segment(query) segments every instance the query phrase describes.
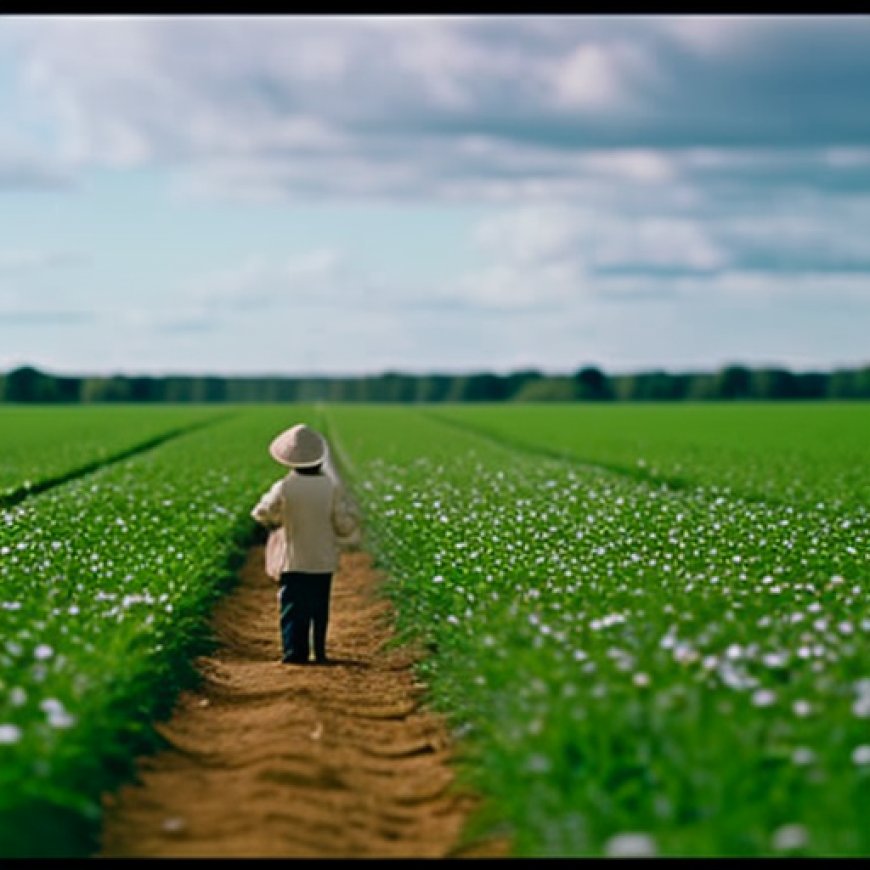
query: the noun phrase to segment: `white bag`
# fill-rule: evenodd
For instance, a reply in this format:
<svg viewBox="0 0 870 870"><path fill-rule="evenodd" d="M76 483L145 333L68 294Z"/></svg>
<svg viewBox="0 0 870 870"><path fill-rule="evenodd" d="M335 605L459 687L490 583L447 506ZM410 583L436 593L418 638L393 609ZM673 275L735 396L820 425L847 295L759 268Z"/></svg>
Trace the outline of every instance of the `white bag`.
<svg viewBox="0 0 870 870"><path fill-rule="evenodd" d="M280 526L270 531L267 541L265 551L265 568L266 572L271 578L277 582L280 580L286 552L286 538L283 526Z"/></svg>

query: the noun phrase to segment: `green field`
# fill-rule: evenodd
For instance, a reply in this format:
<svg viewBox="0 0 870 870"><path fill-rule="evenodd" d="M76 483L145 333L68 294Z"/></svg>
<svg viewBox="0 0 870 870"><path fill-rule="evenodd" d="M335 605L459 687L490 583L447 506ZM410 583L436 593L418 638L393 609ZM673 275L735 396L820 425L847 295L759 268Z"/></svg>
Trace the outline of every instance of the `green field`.
<svg viewBox="0 0 870 870"><path fill-rule="evenodd" d="M857 498L870 472L867 462L850 471L854 488L841 495L829 485L846 468L840 454L832 452L829 475L823 460L826 445L784 434L784 450L799 444L816 459L812 468L795 467L815 498L792 501L783 493L764 501L747 467L763 474L765 454L776 464L774 437L755 448L736 436L731 444L743 461L733 467L718 446L730 431L745 433L750 411L724 409L704 427L693 409L651 408L650 436L643 436L644 407L631 408L633 426L653 467L659 466L654 445L666 440L661 418L670 415L677 442L704 431L695 444L712 464L677 486L616 468L603 431L624 432L625 416L594 408L599 440L582 455L587 407L565 407L534 415L527 409L455 409L444 424L441 413L385 408L369 411L347 406L329 409L330 424L371 522L371 543L393 578L390 588L407 632L424 637L433 653L425 668L436 699L466 738L470 777L483 793L497 796L497 812L523 855L600 854L622 834L639 833L656 853L673 855L868 854L870 683L868 679L868 506ZM792 408L791 423L824 432L824 407ZM860 425L840 438L856 450L868 427ZM476 428L512 435L495 440L466 428L472 418ZM547 456L557 438L564 460ZM860 407L851 422L863 425L867 409ZM777 409L760 407L760 421Z"/></svg>
<svg viewBox="0 0 870 870"><path fill-rule="evenodd" d="M207 618L217 594L233 582L233 569L252 536L251 505L276 476L275 464L265 452L264 443L286 425L287 409L266 408L213 418L211 424L184 431L154 448L134 454L0 510L0 855L87 853L94 845L101 792L129 773L134 753L156 743L149 721L168 712L180 687L193 676L187 660L208 643ZM127 408L118 414L119 433L109 439L113 446L131 441L134 432L151 432L155 415L164 425L183 419L177 414L152 415L152 410ZM53 410L54 437L68 421L76 433L82 421L76 409ZM23 432L31 433L35 414L22 413ZM36 442L33 451L41 455L44 443ZM6 410L7 425L14 423L14 414ZM204 415L186 413L188 423ZM306 408L292 411L303 418Z"/></svg>
<svg viewBox="0 0 870 870"><path fill-rule="evenodd" d="M798 403L705 403L529 405L457 405L432 408L432 414L519 447L605 467L643 479L664 481L676 486L709 486L719 491L793 502L826 501L833 505L870 504L870 404L826 402L822 407Z"/></svg>
<svg viewBox="0 0 870 870"><path fill-rule="evenodd" d="M420 666L433 704L447 715L459 744L461 773L488 801L475 825L508 833L519 856L615 855L626 838L657 855L870 855L870 705L868 508L870 405L796 405L332 406L246 406L200 409L184 420L143 408L105 409L99 430L83 428L80 408L2 409L3 439L14 459L4 472L8 488L28 479L59 481L0 510L0 855L86 853L99 822L98 793L127 775L133 751L154 741L148 722L166 711L189 675L188 658L208 641L207 614L256 531L247 511L279 471L264 449L275 432L300 420L322 428L364 514L366 543L387 573L385 591L396 605L400 638L421 641L430 654ZM34 415L38 411L55 436L81 447L57 466Z"/></svg>
<svg viewBox="0 0 870 870"><path fill-rule="evenodd" d="M61 409L51 406L17 406L0 404L0 504L13 502L23 496L119 458L224 414L224 410L213 407L176 405L151 407L146 410L139 406L74 405Z"/></svg>

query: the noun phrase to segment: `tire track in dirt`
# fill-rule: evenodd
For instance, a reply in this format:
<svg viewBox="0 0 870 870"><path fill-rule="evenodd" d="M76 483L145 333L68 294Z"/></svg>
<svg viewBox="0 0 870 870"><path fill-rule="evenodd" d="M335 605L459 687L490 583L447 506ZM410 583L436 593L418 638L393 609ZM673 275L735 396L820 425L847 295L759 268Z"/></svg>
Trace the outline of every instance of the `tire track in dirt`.
<svg viewBox="0 0 870 870"><path fill-rule="evenodd" d="M402 857L495 857L509 854L506 841L463 843L463 827L478 800L456 785L451 767L451 746L444 721L422 705L423 689L412 672L413 652L386 646L391 637L389 602L375 594L379 578L366 552L344 553L334 579L327 649L330 665L281 665L275 585L263 571L264 547L250 550L237 589L218 604L213 622L221 645L213 655L196 660L204 679L198 690L182 692L170 721L156 726L170 747L138 761L138 780L105 797L101 857L313 857L317 858Z"/></svg>

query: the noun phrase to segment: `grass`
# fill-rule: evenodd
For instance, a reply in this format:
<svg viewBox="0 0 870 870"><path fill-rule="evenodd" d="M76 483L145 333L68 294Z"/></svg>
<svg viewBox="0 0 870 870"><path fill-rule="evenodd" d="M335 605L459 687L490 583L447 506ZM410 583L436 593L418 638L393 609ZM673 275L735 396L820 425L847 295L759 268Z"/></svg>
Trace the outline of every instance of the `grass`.
<svg viewBox="0 0 870 870"><path fill-rule="evenodd" d="M399 612L402 631L423 640L432 653L422 668L434 703L449 716L465 750L464 774L490 799L485 823L508 829L520 856L582 856L616 854L625 848L665 855L861 855L870 852L867 826L870 686L867 676L867 513L857 508L745 497L728 486L728 464L719 463L717 486L670 488L661 483L507 447L409 409L336 407L329 409L330 427L367 516L370 543L391 578L386 588Z"/></svg>

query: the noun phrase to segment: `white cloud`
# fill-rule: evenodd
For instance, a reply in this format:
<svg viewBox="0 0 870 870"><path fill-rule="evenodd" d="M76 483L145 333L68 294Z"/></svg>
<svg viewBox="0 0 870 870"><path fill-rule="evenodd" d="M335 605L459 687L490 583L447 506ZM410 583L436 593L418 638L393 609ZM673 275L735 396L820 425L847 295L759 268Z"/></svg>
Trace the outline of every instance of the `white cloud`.
<svg viewBox="0 0 870 870"><path fill-rule="evenodd" d="M38 190L60 190L72 187L74 170L63 161L32 146L21 135L15 136L3 135L0 139L0 193L5 191Z"/></svg>
<svg viewBox="0 0 870 870"><path fill-rule="evenodd" d="M554 105L570 110L590 110L605 117L623 114L627 109L636 107L653 86L660 86L664 83L654 58L642 44L621 38L605 42L583 42L567 55L557 61L553 77Z"/></svg>
<svg viewBox="0 0 870 870"><path fill-rule="evenodd" d="M88 262L89 258L80 252L60 250L44 250L40 251L27 249L0 249L0 275L27 272L38 270L60 268L83 265Z"/></svg>
<svg viewBox="0 0 870 870"><path fill-rule="evenodd" d="M554 76L554 94L556 103L572 108L589 109L600 109L620 100L624 95L624 85L612 55L603 46L595 44L581 44L566 58L561 61Z"/></svg>
<svg viewBox="0 0 870 870"><path fill-rule="evenodd" d="M733 148L856 147L870 135L866 97L870 83L870 24L857 20L754 17L606 16L408 16L385 20L377 16L66 16L22 17L11 22L31 104L45 106L61 133L61 154L81 166L169 165L196 175L196 184L228 195L277 200L317 195L504 199L510 196L571 197L579 182L593 184L601 173L612 182L673 182L677 168L670 156L675 148ZM830 55L833 64L805 62Z"/></svg>
<svg viewBox="0 0 870 870"><path fill-rule="evenodd" d="M296 307L305 309L338 302L349 305L355 299L361 299L367 285L365 277L355 277L345 257L338 249L323 247L304 251L277 263L259 255L252 255L236 266L230 266L188 282L182 290L183 297L220 315L231 310L255 308L267 312L271 309Z"/></svg>

